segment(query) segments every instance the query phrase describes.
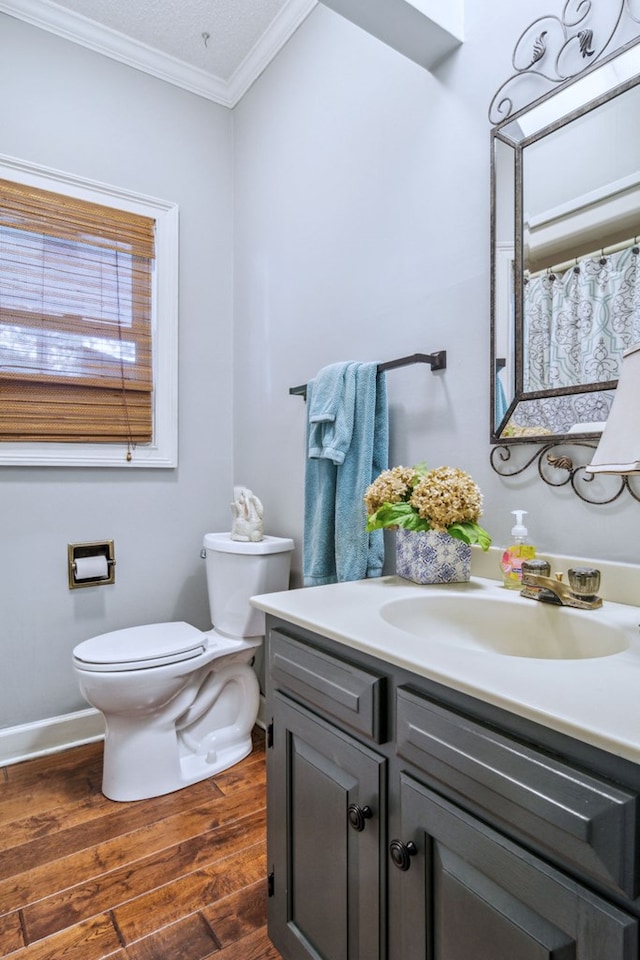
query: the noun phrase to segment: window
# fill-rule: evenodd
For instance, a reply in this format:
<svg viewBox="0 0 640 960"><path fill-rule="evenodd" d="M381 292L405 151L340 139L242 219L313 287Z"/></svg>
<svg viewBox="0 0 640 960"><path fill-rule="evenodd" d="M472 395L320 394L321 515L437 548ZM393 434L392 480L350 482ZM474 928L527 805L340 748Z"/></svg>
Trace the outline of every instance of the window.
<svg viewBox="0 0 640 960"><path fill-rule="evenodd" d="M0 463L159 466L176 466L176 323L177 207L21 164L0 161Z"/></svg>

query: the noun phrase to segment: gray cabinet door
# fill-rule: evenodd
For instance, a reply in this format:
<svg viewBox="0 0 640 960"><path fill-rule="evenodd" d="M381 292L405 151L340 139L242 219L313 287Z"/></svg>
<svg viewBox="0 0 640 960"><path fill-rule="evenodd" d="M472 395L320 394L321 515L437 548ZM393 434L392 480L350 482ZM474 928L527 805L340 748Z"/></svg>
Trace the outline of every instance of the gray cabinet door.
<svg viewBox="0 0 640 960"><path fill-rule="evenodd" d="M410 777L401 774L401 836L390 840L390 857L398 867L390 878L390 960L561 960L638 960L638 924L635 918L614 907Z"/></svg>
<svg viewBox="0 0 640 960"><path fill-rule="evenodd" d="M385 843L385 759L277 692L272 699L273 741L267 753L268 827L268 859L271 878L268 908L269 935L286 960L380 960L383 956L385 903L383 870Z"/></svg>

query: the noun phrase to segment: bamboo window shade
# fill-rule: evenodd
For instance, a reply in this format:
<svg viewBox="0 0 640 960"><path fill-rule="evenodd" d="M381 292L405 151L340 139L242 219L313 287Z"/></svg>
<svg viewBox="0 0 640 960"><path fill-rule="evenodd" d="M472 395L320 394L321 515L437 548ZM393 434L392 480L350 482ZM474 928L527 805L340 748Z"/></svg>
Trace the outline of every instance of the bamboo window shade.
<svg viewBox="0 0 640 960"><path fill-rule="evenodd" d="M129 446L151 442L153 430L152 309L155 221L141 215L0 179L0 441L31 442L125 443Z"/></svg>

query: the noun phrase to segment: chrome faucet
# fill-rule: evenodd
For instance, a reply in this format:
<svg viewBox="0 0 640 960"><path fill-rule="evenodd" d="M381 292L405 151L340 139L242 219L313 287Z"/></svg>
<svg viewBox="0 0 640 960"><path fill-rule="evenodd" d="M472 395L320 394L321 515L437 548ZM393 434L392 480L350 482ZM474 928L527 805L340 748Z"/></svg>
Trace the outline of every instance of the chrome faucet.
<svg viewBox="0 0 640 960"><path fill-rule="evenodd" d="M550 574L550 563L542 560L529 560L522 563L522 585L521 596L545 602L584 609L595 609L602 606L603 600L597 594L600 584L600 571L590 567L580 567L570 568L568 572L568 583L564 581L561 573L552 578Z"/></svg>

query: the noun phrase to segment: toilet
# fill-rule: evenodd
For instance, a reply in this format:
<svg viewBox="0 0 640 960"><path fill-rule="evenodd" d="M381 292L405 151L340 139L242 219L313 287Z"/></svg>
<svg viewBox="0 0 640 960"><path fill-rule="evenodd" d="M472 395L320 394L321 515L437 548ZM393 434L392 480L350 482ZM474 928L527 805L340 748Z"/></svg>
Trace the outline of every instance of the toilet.
<svg viewBox="0 0 640 960"><path fill-rule="evenodd" d="M146 799L175 791L211 776L235 764L252 751L251 734L259 709L259 684L251 663L264 638L264 614L250 605L252 595L288 589L292 539L266 536L259 542L232 541L229 533L211 533L204 536L203 551L213 629L204 632L185 622L168 622L131 627L96 636L80 643L73 651L73 665L84 699L103 713L106 727L102 792L116 802Z"/></svg>

